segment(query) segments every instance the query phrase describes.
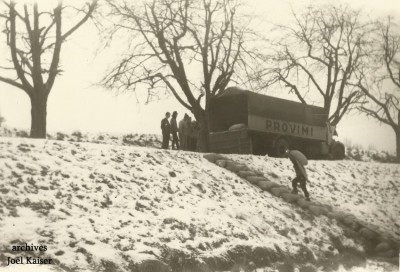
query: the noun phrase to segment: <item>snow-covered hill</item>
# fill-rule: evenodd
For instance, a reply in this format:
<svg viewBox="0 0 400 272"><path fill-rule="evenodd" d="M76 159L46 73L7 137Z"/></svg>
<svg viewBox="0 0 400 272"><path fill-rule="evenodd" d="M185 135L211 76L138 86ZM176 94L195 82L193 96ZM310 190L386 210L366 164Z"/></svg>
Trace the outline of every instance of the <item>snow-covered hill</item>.
<svg viewBox="0 0 400 272"><path fill-rule="evenodd" d="M266 267L258 271L295 271L351 271L352 267L362 270L397 271L399 266L366 259L363 242L341 228L336 221L323 216L314 216L277 198L263 192L243 179L203 159L202 154L178 151L167 151L146 147L65 141L0 138L0 271L68 271L252 271L257 267ZM390 235L398 237L399 193L400 168L396 165L320 161L311 163L309 170L312 182L311 197L353 212ZM264 157L231 155L235 160L244 161L286 185L293 170L287 160ZM21 252L12 251L12 245L47 245L47 249L41 256L54 259L55 265L12 265L5 267L8 257L21 256Z"/></svg>
<svg viewBox="0 0 400 272"><path fill-rule="evenodd" d="M400 241L400 165L371 162L343 161L310 161L306 167L310 181L307 186L312 200L335 207L335 210L349 213L361 220L368 223L375 228L379 229L383 233L393 236L396 240ZM237 155L230 155L229 157L238 162L245 164L262 173L271 180L282 185L291 186L291 181L294 177L294 173L293 166L285 159L272 158L259 156Z"/></svg>

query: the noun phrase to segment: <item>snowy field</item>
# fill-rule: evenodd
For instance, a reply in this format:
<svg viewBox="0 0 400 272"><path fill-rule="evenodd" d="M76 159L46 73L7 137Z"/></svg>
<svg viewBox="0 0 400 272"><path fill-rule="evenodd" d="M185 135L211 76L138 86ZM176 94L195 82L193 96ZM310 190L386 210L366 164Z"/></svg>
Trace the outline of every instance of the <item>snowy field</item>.
<svg viewBox="0 0 400 272"><path fill-rule="evenodd" d="M196 267L197 271L211 271L203 268L211 264L215 267L232 267L231 271L323 271L398 271L398 266L374 260L365 261L362 242L345 233L335 221L323 216L316 217L260 190L237 176L203 159L202 154L178 151L165 151L148 147L124 146L117 138L111 145L85 142L23 139L0 137L0 271L37 271L22 265L5 266L8 257L16 257L19 253L11 252L11 246L21 244L47 245L48 249L42 256L54 259L57 265L51 266L41 265L39 271L136 271L142 262L158 260L169 265L175 271L187 271L191 267ZM311 179L310 190L312 199L328 203L358 216L389 234L399 238L399 196L400 166L390 164L314 161L307 168ZM231 155L232 159L247 163L275 181L287 185L293 172L287 160L264 157ZM289 264L292 270L281 270ZM274 268L262 268L271 263Z"/></svg>

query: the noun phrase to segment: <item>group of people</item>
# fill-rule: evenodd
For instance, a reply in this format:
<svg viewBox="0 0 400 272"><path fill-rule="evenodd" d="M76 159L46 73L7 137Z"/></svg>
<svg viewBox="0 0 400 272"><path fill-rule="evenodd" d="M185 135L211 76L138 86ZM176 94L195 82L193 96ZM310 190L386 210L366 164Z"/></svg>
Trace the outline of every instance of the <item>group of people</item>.
<svg viewBox="0 0 400 272"><path fill-rule="evenodd" d="M172 115L168 112L165 114L165 118L161 122L161 127L163 139L162 144L162 149L169 149L169 144L172 134L172 141L171 145L172 149L177 149L191 151L197 151L197 144L199 136L200 128L198 121L192 121L191 117L185 113L184 118L177 124L177 118L178 114L175 110ZM171 120L169 120L171 116Z"/></svg>

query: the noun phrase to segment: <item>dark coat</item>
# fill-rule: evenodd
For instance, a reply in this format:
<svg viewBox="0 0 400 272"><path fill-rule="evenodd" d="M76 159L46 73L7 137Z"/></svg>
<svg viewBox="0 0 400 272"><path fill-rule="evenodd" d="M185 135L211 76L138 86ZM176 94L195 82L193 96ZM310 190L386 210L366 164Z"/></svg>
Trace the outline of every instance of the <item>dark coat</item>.
<svg viewBox="0 0 400 272"><path fill-rule="evenodd" d="M171 132L173 133L178 132L178 128L176 118L172 117L171 120Z"/></svg>
<svg viewBox="0 0 400 272"><path fill-rule="evenodd" d="M170 134L171 130L171 126L167 118L163 118L161 122L161 126L162 134L168 134L166 135Z"/></svg>

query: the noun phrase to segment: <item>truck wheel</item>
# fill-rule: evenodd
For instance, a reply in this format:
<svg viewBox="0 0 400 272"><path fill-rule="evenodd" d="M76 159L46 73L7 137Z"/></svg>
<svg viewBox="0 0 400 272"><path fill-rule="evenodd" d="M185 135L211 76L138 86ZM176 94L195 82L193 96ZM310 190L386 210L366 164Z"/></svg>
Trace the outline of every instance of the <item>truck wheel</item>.
<svg viewBox="0 0 400 272"><path fill-rule="evenodd" d="M332 154L333 160L341 160L345 158L345 149L343 145L341 144L336 144L332 149Z"/></svg>
<svg viewBox="0 0 400 272"><path fill-rule="evenodd" d="M290 146L288 140L284 138L279 138L276 142L274 146L274 152L275 156L279 157L283 157L285 156L285 152Z"/></svg>

